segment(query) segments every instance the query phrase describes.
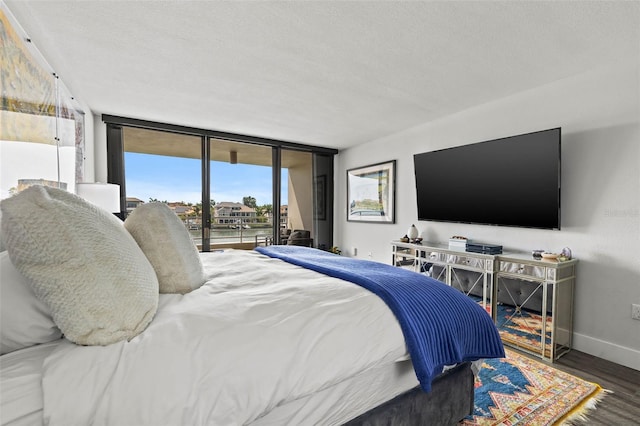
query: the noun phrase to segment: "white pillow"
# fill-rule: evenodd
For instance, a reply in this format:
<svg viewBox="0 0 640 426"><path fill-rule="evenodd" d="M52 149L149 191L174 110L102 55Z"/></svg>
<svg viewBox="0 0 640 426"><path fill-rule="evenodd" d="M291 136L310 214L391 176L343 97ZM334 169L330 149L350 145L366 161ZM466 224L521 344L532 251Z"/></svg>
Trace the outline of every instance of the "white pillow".
<svg viewBox="0 0 640 426"><path fill-rule="evenodd" d="M158 304L158 283L153 269L135 241L114 215L91 204L75 195L59 189L41 186L33 186L1 202L2 232L12 263L30 282L35 293L51 310L53 319L67 339L79 344L92 345L104 345L131 338L142 332L153 318Z"/></svg>
<svg viewBox="0 0 640 426"><path fill-rule="evenodd" d="M140 205L128 216L124 223L125 228L130 232L149 260L156 272L158 278L160 293L176 293L185 294L201 286L205 281L202 265L198 251L183 223L178 217L166 204L154 202Z"/></svg>
<svg viewBox="0 0 640 426"><path fill-rule="evenodd" d="M62 333L53 320L49 308L35 296L28 280L16 270L10 259L7 251L2 251L0 257L0 354L3 354L38 344L45 343L61 338Z"/></svg>

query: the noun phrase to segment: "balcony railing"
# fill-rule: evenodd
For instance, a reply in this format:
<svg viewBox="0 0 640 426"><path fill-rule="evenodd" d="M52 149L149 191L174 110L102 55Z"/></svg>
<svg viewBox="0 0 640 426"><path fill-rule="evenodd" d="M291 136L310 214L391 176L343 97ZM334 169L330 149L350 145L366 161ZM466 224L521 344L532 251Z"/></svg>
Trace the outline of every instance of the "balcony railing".
<svg viewBox="0 0 640 426"><path fill-rule="evenodd" d="M257 237L264 238L265 234L269 236L273 234L273 227L270 219L262 220L256 217L248 218L228 217L228 223L215 223L211 225L211 229L209 236L212 246L222 246L243 243L255 243ZM196 245L200 247L202 244L202 218L192 216L182 220L189 231L191 238ZM220 222L221 217L215 217L214 220Z"/></svg>

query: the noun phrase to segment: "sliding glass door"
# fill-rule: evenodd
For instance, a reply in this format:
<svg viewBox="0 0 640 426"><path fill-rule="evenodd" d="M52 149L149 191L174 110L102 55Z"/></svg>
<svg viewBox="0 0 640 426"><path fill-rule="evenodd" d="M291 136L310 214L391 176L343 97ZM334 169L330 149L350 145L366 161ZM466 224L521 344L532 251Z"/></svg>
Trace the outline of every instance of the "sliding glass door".
<svg viewBox="0 0 640 426"><path fill-rule="evenodd" d="M103 119L107 126L108 182L121 185L121 219L142 203L158 201L166 203L182 221L198 248L203 251L227 247L249 249L258 245L288 243L287 235L295 231L304 236L298 243L326 249L331 248L333 227L333 155L338 151L271 140L105 115Z"/></svg>
<svg viewBox="0 0 640 426"><path fill-rule="evenodd" d="M251 248L272 235L273 223L273 186L272 147L215 139L210 139L210 179L211 225L210 241L211 247L223 247Z"/></svg>
<svg viewBox="0 0 640 426"><path fill-rule="evenodd" d="M202 246L203 211L202 192L201 157L202 147L201 138L173 133L127 127L123 129L124 161L124 168L126 195L126 214L130 213L141 204L152 202L161 202L167 204L182 221L196 245Z"/></svg>
<svg viewBox="0 0 640 426"><path fill-rule="evenodd" d="M281 243L296 243L300 245L313 245L314 232L313 219L313 190L312 153L286 149L281 149L281 189L280 193L281 205L280 213L281 235ZM291 238L292 232L295 238Z"/></svg>

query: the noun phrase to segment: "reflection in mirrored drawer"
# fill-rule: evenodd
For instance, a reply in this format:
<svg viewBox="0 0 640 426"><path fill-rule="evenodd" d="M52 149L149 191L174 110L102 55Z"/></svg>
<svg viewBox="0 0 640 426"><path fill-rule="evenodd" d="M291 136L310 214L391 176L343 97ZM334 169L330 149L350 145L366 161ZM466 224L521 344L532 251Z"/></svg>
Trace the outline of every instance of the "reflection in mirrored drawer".
<svg viewBox="0 0 640 426"><path fill-rule="evenodd" d="M500 272L519 274L536 278L545 279L545 268L541 266L526 264L515 262L506 262L502 261L498 263Z"/></svg>

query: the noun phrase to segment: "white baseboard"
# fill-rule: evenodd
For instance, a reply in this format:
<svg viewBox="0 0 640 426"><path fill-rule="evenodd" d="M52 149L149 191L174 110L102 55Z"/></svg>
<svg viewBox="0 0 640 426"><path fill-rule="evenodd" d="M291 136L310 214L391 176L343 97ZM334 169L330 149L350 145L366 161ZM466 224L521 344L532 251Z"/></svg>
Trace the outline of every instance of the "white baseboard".
<svg viewBox="0 0 640 426"><path fill-rule="evenodd" d="M640 371L640 351L598 339L578 333L574 333L573 338L573 348L577 350L630 368Z"/></svg>

